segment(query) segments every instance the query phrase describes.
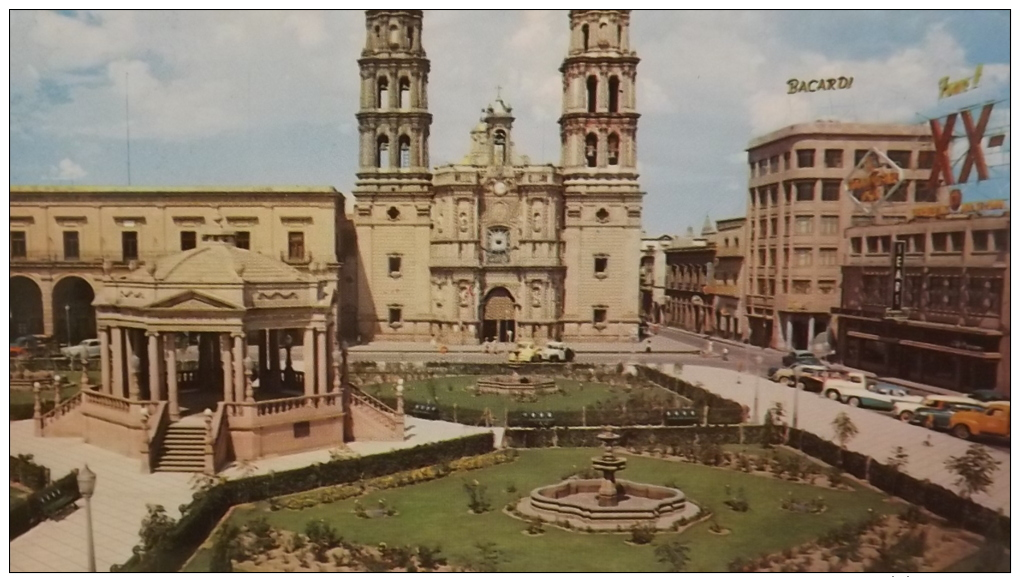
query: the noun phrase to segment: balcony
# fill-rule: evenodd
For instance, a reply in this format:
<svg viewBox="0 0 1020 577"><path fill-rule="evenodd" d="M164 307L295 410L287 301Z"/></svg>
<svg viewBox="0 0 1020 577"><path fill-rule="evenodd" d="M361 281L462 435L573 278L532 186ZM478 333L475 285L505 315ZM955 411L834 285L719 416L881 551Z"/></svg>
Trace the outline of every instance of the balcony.
<svg viewBox="0 0 1020 577"><path fill-rule="evenodd" d="M711 284L706 287L706 294L710 294L729 297L738 298L740 291L739 286L735 285Z"/></svg>
<svg viewBox="0 0 1020 577"><path fill-rule="evenodd" d="M744 251L743 247L725 246L722 247L716 246L716 258L744 257Z"/></svg>
<svg viewBox="0 0 1020 577"><path fill-rule="evenodd" d="M302 251L299 252L295 250L293 254L287 251L280 251L280 258L281 261L290 265L306 265L312 262L313 254L309 251Z"/></svg>
<svg viewBox="0 0 1020 577"><path fill-rule="evenodd" d="M751 295L746 298L748 306L767 308L772 308L774 305L774 297L758 295Z"/></svg>
<svg viewBox="0 0 1020 577"><path fill-rule="evenodd" d="M74 258L68 258L61 254L50 253L45 251L29 251L22 256L10 255L11 266L16 266L19 264L31 265L36 264L78 266L84 266L97 265L102 263L104 259L104 255L98 252L80 252L78 256ZM113 255L107 254L105 257L115 262L121 262L121 254Z"/></svg>

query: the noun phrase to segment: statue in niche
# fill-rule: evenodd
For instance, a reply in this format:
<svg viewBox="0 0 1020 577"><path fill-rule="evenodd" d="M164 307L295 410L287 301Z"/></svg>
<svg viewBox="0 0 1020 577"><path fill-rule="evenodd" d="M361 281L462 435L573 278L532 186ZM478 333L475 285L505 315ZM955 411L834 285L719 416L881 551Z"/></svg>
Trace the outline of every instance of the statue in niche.
<svg viewBox="0 0 1020 577"><path fill-rule="evenodd" d="M442 308L445 300L445 289L447 282L441 279L433 279L433 297L437 308Z"/></svg>
<svg viewBox="0 0 1020 577"><path fill-rule="evenodd" d="M537 308L541 307L542 295L542 283L539 281L532 283L531 292L531 303L533 307Z"/></svg>
<svg viewBox="0 0 1020 577"><path fill-rule="evenodd" d="M443 225L445 218L445 214L441 207L437 209L435 227L438 234L442 234L444 229Z"/></svg>
<svg viewBox="0 0 1020 577"><path fill-rule="evenodd" d="M541 202L534 204L533 223L533 231L537 233L542 232L543 222L543 215L544 217L543 206Z"/></svg>
<svg viewBox="0 0 1020 577"><path fill-rule="evenodd" d="M459 303L461 307L469 307L471 303L471 284L467 281L461 281L459 285Z"/></svg>
<svg viewBox="0 0 1020 577"><path fill-rule="evenodd" d="M469 218L466 212L462 211L459 216L459 227L460 231L464 233L468 232L469 226Z"/></svg>

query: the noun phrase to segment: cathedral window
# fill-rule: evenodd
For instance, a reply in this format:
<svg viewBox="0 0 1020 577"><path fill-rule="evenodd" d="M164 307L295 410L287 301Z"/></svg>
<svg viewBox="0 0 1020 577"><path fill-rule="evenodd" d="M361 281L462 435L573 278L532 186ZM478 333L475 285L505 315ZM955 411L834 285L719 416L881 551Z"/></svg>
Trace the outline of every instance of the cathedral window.
<svg viewBox="0 0 1020 577"><path fill-rule="evenodd" d="M622 25L617 24L617 45L621 47L622 49Z"/></svg>
<svg viewBox="0 0 1020 577"><path fill-rule="evenodd" d="M384 77L379 77L377 81L376 100L376 107L380 109L384 109L388 108L389 100L389 95L388 78Z"/></svg>
<svg viewBox="0 0 1020 577"><path fill-rule="evenodd" d="M596 110L598 85L598 80L596 76L593 75L588 77L587 82L587 108L588 112L595 112Z"/></svg>
<svg viewBox="0 0 1020 577"><path fill-rule="evenodd" d="M408 78L405 77L400 79L399 84L399 103L400 109L406 110L411 108L411 89L410 91L411 84Z"/></svg>
<svg viewBox="0 0 1020 577"><path fill-rule="evenodd" d="M506 164L506 133L502 130L496 130L494 136L494 158L498 164Z"/></svg>
<svg viewBox="0 0 1020 577"><path fill-rule="evenodd" d="M583 50L587 52L589 45L589 27L587 23L582 26L582 34Z"/></svg>
<svg viewBox="0 0 1020 577"><path fill-rule="evenodd" d="M408 26L406 30L407 34L407 40L408 46L409 48L413 47L413 41L414 37L413 28L414 27Z"/></svg>
<svg viewBox="0 0 1020 577"><path fill-rule="evenodd" d="M608 309L604 306L594 306L593 309L593 323L597 325L602 325L606 324L607 320L607 315Z"/></svg>
<svg viewBox="0 0 1020 577"><path fill-rule="evenodd" d="M594 260L594 274L597 276L603 277L607 274L608 264L608 255L595 255Z"/></svg>
<svg viewBox="0 0 1020 577"><path fill-rule="evenodd" d="M410 152L411 144L409 136L405 135L401 135L398 140L399 152L399 168L408 168L411 164L411 156Z"/></svg>
<svg viewBox="0 0 1020 577"><path fill-rule="evenodd" d="M610 77L608 86L609 90L609 112L614 113L619 112L619 103L620 85L619 78L615 75Z"/></svg>
<svg viewBox="0 0 1020 577"><path fill-rule="evenodd" d="M390 167L390 157L389 140L386 135L380 135L377 140L376 159L376 167L381 168Z"/></svg>
<svg viewBox="0 0 1020 577"><path fill-rule="evenodd" d="M402 306L390 306L388 309L388 318L390 326L399 326L402 322Z"/></svg>
<svg viewBox="0 0 1020 577"><path fill-rule="evenodd" d="M593 133L589 133L586 138L585 143L585 158L588 167L596 167L598 160L598 139L597 135Z"/></svg>
<svg viewBox="0 0 1020 577"><path fill-rule="evenodd" d="M600 208L596 213L596 220L601 223L605 223L609 221L610 213L606 208Z"/></svg>
<svg viewBox="0 0 1020 577"><path fill-rule="evenodd" d="M611 133L608 137L607 141L608 155L608 165L619 165L620 145L620 141L619 136L615 133Z"/></svg>
<svg viewBox="0 0 1020 577"><path fill-rule="evenodd" d="M393 206L388 209L387 213L387 217L391 220L396 220L400 217L400 212L398 208Z"/></svg>
<svg viewBox="0 0 1020 577"><path fill-rule="evenodd" d="M388 271L390 276L395 278L401 276L402 257L399 255L388 255Z"/></svg>

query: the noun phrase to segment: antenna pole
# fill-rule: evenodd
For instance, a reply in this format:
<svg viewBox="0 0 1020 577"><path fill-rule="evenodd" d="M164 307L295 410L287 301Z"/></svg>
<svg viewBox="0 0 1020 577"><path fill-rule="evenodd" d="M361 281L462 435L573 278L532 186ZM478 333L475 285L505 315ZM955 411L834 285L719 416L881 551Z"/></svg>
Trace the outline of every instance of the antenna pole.
<svg viewBox="0 0 1020 577"><path fill-rule="evenodd" d="M131 161L130 138L130 120L129 97L129 72L125 71L126 82L125 101L126 133L127 169L127 176L128 186L131 186Z"/></svg>

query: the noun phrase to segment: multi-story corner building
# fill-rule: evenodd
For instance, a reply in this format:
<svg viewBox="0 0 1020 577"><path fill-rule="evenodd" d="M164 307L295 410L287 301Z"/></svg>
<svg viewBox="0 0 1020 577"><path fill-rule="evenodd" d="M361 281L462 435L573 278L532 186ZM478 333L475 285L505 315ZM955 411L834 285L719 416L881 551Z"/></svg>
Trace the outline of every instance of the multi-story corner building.
<svg viewBox="0 0 1020 577"><path fill-rule="evenodd" d="M1008 213L1003 216L953 216L897 224L852 227L846 231L841 305L833 311L839 314L838 354L845 364L890 376L961 391L993 388L1008 394L1010 387L1010 303L1010 219ZM901 310L894 310L893 255L896 241L905 241Z"/></svg>
<svg viewBox="0 0 1020 577"><path fill-rule="evenodd" d="M111 278L146 266L166 256L206 246L206 237L231 233L236 246L282 262L328 283L327 290L334 291L338 272L336 231L344 219L343 196L332 187L196 188L42 186L10 186L10 319L12 335L45 334L64 342L96 337L96 319L93 301Z"/></svg>
<svg viewBox="0 0 1020 577"><path fill-rule="evenodd" d="M653 323L664 323L664 313L666 301L666 268L665 249L670 248L678 237L668 235L663 235L656 237L643 237L642 241L640 266L641 314L645 321Z"/></svg>
<svg viewBox="0 0 1020 577"><path fill-rule="evenodd" d="M857 124L821 121L790 126L752 140L747 149L750 170L745 262L746 278L746 310L750 343L761 346L804 349L819 335L830 331L830 310L838 304L843 231L862 213L842 182L874 147L902 169L904 182L869 218L880 218L887 222L905 219L909 210L918 204L935 203L937 195L927 184L934 153L928 126Z"/></svg>
<svg viewBox="0 0 1020 577"><path fill-rule="evenodd" d="M746 331L746 324L744 318L744 256L746 237L744 217L716 220L716 233L712 239L715 250L713 273L706 290L714 313L713 323L716 335L733 340L744 340Z"/></svg>
<svg viewBox="0 0 1020 577"><path fill-rule="evenodd" d="M457 342L528 339L620 340L635 336L639 319L639 260L642 195L638 185L636 145L637 120L635 83L638 58L629 45L629 10L576 10L570 12L568 53L560 69L564 79L560 166L534 164L514 146L512 109L498 96L471 132L471 147L462 162L430 170L428 159L429 115L427 91L430 66L422 44L422 12L372 9L367 12L367 38L360 62L362 85L359 119L361 149L352 237L357 247L344 271L342 318L356 317L360 339Z"/></svg>
<svg viewBox="0 0 1020 577"><path fill-rule="evenodd" d="M715 232L707 218L700 235L695 235L692 228L688 229L687 234L676 239L671 247L665 250L666 258L666 325L698 333L711 333L714 327L715 316L708 290L713 274L715 263L715 247L714 240Z"/></svg>

